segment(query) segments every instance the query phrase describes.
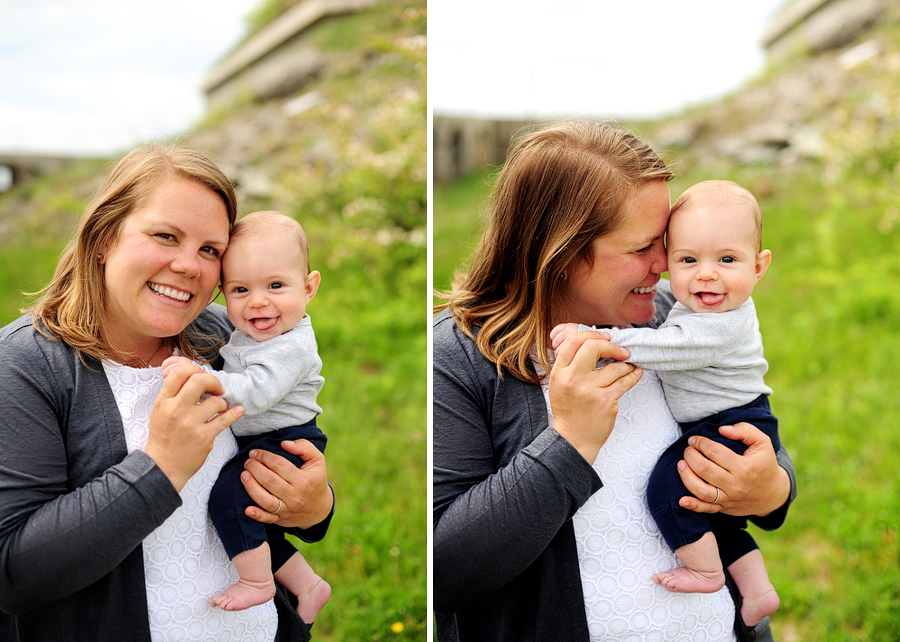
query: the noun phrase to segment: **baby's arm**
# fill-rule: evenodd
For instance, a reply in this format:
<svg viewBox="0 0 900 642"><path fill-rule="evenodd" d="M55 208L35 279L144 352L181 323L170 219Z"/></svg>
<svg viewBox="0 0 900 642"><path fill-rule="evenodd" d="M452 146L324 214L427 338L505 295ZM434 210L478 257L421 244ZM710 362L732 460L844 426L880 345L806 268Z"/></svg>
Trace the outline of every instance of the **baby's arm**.
<svg viewBox="0 0 900 642"><path fill-rule="evenodd" d="M568 336L581 331L599 331L608 333L611 342L628 350L630 354L626 361L645 369L674 371L700 369L720 362L722 355L727 354L740 332L740 328L728 323L722 323L723 317L715 318L710 315L685 315L669 321L658 329L646 328L598 328L571 323L556 326L551 333L552 349L557 349Z"/></svg>
<svg viewBox="0 0 900 642"><path fill-rule="evenodd" d="M704 319L695 315L677 318L674 323L664 325L657 329L647 328L615 328L605 329L610 335L610 341L628 350L630 354L626 361L648 370L676 371L693 370L709 367L721 362L723 357L730 353L735 342L734 333L721 330L733 330L725 324L708 323L714 319L708 318Z"/></svg>
<svg viewBox="0 0 900 642"><path fill-rule="evenodd" d="M246 416L254 416L269 410L299 385L305 382L312 375L318 375L321 362L316 351L315 341L301 334L295 336L295 331L251 346L242 347L239 354L231 354L225 357L230 364L225 370L216 373L225 390L226 401L244 406Z"/></svg>

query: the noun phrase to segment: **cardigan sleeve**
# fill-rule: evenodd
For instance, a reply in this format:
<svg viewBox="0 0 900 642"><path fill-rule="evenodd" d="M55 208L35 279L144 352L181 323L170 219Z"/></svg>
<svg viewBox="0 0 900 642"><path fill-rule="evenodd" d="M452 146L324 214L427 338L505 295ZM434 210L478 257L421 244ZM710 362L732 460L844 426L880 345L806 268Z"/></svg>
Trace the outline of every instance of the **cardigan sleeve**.
<svg viewBox="0 0 900 642"><path fill-rule="evenodd" d="M22 325L15 341L6 336L0 343L0 388L4 392L0 407L0 609L9 613L21 613L75 593L109 573L182 503L168 479L149 457L140 451L127 455L112 451L103 436L105 417L100 405L102 399L83 381L76 387L73 367L77 369L77 378L89 378L91 373L78 362L75 366L55 357L64 350L59 342L39 342L27 339L30 330ZM93 453L99 470L82 483L69 468L79 451ZM68 407L67 402L76 398L80 401L94 400L79 407Z"/></svg>
<svg viewBox="0 0 900 642"><path fill-rule="evenodd" d="M534 437L506 461L499 455L505 441L514 440L527 428L518 422L527 414L522 395L528 386L506 374L500 395L495 395L496 367L483 359L473 344L445 314L435 321L433 371L434 604L438 613L451 613L494 592L518 576L542 554L561 527L602 485L594 470L568 442L546 424L546 409L543 408L544 425L534 427Z"/></svg>

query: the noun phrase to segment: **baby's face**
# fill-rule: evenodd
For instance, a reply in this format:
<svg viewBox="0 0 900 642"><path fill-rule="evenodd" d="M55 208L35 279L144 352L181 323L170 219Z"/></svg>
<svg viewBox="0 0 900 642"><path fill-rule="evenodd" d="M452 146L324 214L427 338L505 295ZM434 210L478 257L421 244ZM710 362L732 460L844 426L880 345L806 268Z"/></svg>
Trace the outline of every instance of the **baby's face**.
<svg viewBox="0 0 900 642"><path fill-rule="evenodd" d="M749 298L757 281L761 278L768 265L769 251L759 252L755 242L755 229L752 215L743 208L708 205L701 202L679 209L670 219L666 241L671 288L677 300L695 312L725 312L737 308Z"/></svg>
<svg viewBox="0 0 900 642"><path fill-rule="evenodd" d="M264 236L258 235L240 236L230 241L222 263L224 292L228 316L235 327L259 341L264 341L289 331L298 324L305 314L307 305L316 291L307 288L307 276L305 266L298 247L291 234L277 234Z"/></svg>

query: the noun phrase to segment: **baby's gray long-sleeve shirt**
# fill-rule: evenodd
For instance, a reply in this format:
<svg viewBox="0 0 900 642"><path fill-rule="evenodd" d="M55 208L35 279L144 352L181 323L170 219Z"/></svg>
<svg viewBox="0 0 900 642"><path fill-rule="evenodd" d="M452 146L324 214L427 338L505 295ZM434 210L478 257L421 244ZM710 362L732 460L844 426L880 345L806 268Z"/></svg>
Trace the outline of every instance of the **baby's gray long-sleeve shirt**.
<svg viewBox="0 0 900 642"><path fill-rule="evenodd" d="M772 395L772 390L763 382L768 365L763 355L763 344L753 301L749 299L732 311L717 313L696 313L680 303L675 304L664 322L658 329L640 328L597 328L610 333L612 342L630 351L628 362L645 369L658 371L669 407L678 422L690 422L751 402L761 394Z"/></svg>
<svg viewBox="0 0 900 642"><path fill-rule="evenodd" d="M245 410L244 416L230 428L236 436L258 435L282 428L305 424L323 412L316 400L325 380L320 374L322 362L319 356L310 317L306 315L292 330L261 343L241 331L234 331L227 345L220 350L224 363L223 371L215 373L225 389L224 397L230 406L241 405Z"/></svg>

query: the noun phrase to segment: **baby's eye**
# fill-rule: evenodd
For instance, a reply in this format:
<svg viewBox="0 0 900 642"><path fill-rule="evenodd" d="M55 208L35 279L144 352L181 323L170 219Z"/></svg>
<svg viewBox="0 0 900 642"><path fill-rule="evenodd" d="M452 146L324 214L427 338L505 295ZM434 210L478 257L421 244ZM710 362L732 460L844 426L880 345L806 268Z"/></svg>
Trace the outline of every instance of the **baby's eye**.
<svg viewBox="0 0 900 642"><path fill-rule="evenodd" d="M735 262L735 258L730 256L724 256L726 257L722 257L721 261L724 263L731 263Z"/></svg>
<svg viewBox="0 0 900 642"><path fill-rule="evenodd" d="M695 263L696 263L696 259L692 257L683 257L682 262L690 264Z"/></svg>
<svg viewBox="0 0 900 642"><path fill-rule="evenodd" d="M247 288L242 286L238 286L233 289L233 291L238 294L243 294L248 292Z"/></svg>
<svg viewBox="0 0 900 642"><path fill-rule="evenodd" d="M271 289L280 289L284 285L280 282L274 282L268 287Z"/></svg>

